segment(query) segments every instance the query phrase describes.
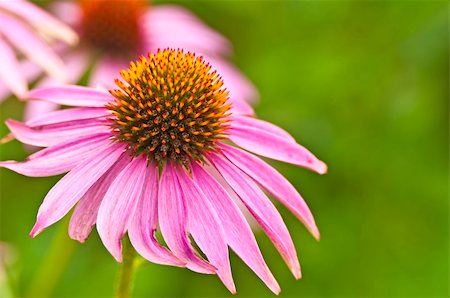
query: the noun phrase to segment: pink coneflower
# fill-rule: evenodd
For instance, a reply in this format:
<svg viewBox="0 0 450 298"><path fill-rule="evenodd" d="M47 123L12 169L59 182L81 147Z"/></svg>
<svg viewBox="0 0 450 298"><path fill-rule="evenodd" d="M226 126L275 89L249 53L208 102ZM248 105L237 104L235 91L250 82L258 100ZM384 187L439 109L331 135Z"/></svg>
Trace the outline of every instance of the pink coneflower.
<svg viewBox="0 0 450 298"><path fill-rule="evenodd" d="M109 88L113 87L111 83L121 69L126 68L129 61L140 55L155 51L159 48L178 48L194 52L203 56L220 72L227 83L227 88L230 92L234 108L250 113L251 109L246 102L251 102L257 98L257 91L249 81L230 63L226 59L231 53L231 45L224 37L210 28L187 10L175 5L148 5L147 1L139 0L128 1L124 0L111 1L107 0L82 0L77 2L61 1L54 5L55 14L74 28L80 35L80 46L63 50L65 60L68 64L71 83L76 83L89 67L94 64L88 80L88 85L95 87L99 85ZM44 111L49 111L54 109L58 106L36 102L27 107L26 114L27 120Z"/></svg>
<svg viewBox="0 0 450 298"><path fill-rule="evenodd" d="M72 45L76 43L78 39L76 33L66 25L56 19L43 10L28 1L22 0L9 1L7 0L0 0L0 55L1 59L0 72L0 102L4 100L11 91L17 96L23 96L27 90L27 81L40 73L40 67L50 75L56 78L60 81L64 81L66 71L63 62L53 50L48 43L50 41L62 41ZM24 59L19 59L17 55L19 53L24 56Z"/></svg>
<svg viewBox="0 0 450 298"><path fill-rule="evenodd" d="M312 215L303 199L284 177L264 161L251 153L301 166L322 174L326 172L326 165L294 140L286 131L272 124L231 111L227 92L223 87L222 78L200 57L181 51L167 49L132 62L129 69L121 72L122 81L116 80L117 89L106 92L86 87L48 87L30 91L29 98L76 107L50 113L25 123L9 120L6 123L16 138L26 144L48 147L30 156L25 162L4 161L0 165L27 176L50 176L68 172L48 193L39 210L36 223L30 234L33 238L44 229L62 218L76 205L70 222L69 236L84 243L95 223L105 246L119 263L122 259L121 239L127 232L133 246L145 258L155 263L182 266L201 273L216 273L231 292L235 292L228 256L228 246L277 294L281 289L266 265L248 223L232 197L238 197L272 241L296 278L301 278L300 268L295 249L287 228L277 210L263 190L271 194L297 216L317 239L319 234ZM159 228L169 249L160 245L154 236ZM190 242L190 235L209 260L203 259Z"/></svg>

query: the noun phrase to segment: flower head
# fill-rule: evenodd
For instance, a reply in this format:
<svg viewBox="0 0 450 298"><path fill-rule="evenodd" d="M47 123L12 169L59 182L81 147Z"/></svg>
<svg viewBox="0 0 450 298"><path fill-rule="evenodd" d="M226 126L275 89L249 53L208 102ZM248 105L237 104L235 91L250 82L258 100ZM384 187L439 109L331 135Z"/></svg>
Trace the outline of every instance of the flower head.
<svg viewBox="0 0 450 298"><path fill-rule="evenodd" d="M27 77L32 77L40 72L38 66L46 71L49 75L60 79L65 77L65 68L63 62L49 45L49 41L62 41L68 44L75 44L78 39L77 34L67 26L38 7L27 1L6 1L0 0L0 56L2 60L0 67L0 100L5 99L8 90L14 93L18 96L23 96L27 90ZM26 58L20 65L15 49Z"/></svg>
<svg viewBox="0 0 450 298"><path fill-rule="evenodd" d="M223 81L216 72L211 72L211 66L193 54L180 51L164 50L131 64L130 70L120 72L124 82L116 79L116 83L119 88L110 92L117 99L107 106L114 116L112 125L116 140L126 143L131 153L135 156L143 154L150 160L161 161L170 160L187 165L190 159L197 160L202 160L206 152L213 150L217 141L224 138L224 131L227 127L225 123L230 106L227 102L228 93L223 87Z"/></svg>
<svg viewBox="0 0 450 298"><path fill-rule="evenodd" d="M326 165L294 140L286 131L272 124L230 111L226 91L218 74L200 57L178 50L163 50L131 63L129 69L121 73L123 81L115 81L119 88L108 93L90 88L76 87L52 87L33 90L29 94L29 98L79 107L59 111L31 120L25 124L11 120L6 123L16 138L27 144L48 147L28 157L25 162L5 161L0 166L28 176L49 176L69 172L48 193L38 212L37 221L31 232L32 237L63 217L76 205L69 226L69 236L84 243L95 223L102 241L117 261L121 261L121 239L127 231L134 248L145 258L156 263L186 267L197 272L217 274L231 292L235 292L228 255L228 245L276 294L280 291L279 286L265 263L249 225L235 201L240 200L260 225L276 247L296 278L301 278L300 267L292 240L282 218L263 190L271 194L294 213L318 239L319 233L308 207L296 190L283 176L260 158L242 149L267 157L299 165L321 173L326 172ZM157 241L155 233L159 228L167 245L168 250ZM205 255L205 260L192 244L189 235Z"/></svg>

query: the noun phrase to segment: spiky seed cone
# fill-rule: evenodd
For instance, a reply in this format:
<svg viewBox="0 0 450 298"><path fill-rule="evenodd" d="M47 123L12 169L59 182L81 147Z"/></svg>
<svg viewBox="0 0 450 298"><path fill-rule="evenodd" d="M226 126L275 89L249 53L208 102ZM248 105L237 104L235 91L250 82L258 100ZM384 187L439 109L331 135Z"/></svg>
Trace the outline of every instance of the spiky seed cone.
<svg viewBox="0 0 450 298"><path fill-rule="evenodd" d="M163 161L167 159L187 165L189 160L202 160L205 152L213 150L217 141L226 137L225 132L228 127L226 123L229 114L228 93L223 87L223 81L216 71L211 71L211 66L204 61L202 57L197 57L191 53L185 53L181 50L166 49L142 58L138 61L130 63L130 68L121 72L122 81L118 79L114 82L120 88L109 91L116 98L115 102L107 106L111 111L113 123L112 127L117 140L128 144L129 151L135 156L145 154L149 160Z"/></svg>

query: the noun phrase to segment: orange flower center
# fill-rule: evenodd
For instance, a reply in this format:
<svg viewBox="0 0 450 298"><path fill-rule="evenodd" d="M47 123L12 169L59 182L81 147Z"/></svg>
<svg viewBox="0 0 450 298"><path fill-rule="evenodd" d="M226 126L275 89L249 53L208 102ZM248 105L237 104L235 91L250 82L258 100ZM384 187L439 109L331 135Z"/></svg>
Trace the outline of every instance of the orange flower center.
<svg viewBox="0 0 450 298"><path fill-rule="evenodd" d="M80 0L80 4L82 9L81 34L85 42L102 52L106 52L113 55L129 57L137 52L140 46L141 34L139 24L139 19L145 8L145 1L141 0Z"/></svg>
<svg viewBox="0 0 450 298"><path fill-rule="evenodd" d="M224 132L228 127L226 118L229 114L228 93L223 87L223 80L215 71L211 71L211 66L203 61L203 58L178 50L165 49L135 62L130 62L130 68L121 72L122 79L126 82L117 79L116 84L120 89L110 90L111 94L116 98L115 102L106 107L113 113L113 123L112 128L117 140L128 144L128 148L133 155L145 154L148 158L158 161L169 159L187 165L190 159L203 160L204 153L213 150L217 141L226 137Z"/></svg>

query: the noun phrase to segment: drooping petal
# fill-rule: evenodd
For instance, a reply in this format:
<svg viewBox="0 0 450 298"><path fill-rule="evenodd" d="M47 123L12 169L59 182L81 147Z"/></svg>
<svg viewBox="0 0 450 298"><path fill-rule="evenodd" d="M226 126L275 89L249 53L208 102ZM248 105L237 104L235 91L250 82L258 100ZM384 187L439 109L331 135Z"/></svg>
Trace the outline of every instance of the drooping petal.
<svg viewBox="0 0 450 298"><path fill-rule="evenodd" d="M106 146L111 142L109 139L110 133L104 133L83 137L75 140L62 143L42 150L28 157L26 161L23 162L9 161L0 162L0 167L4 167L26 176L35 177L42 177L58 175L69 171L75 167L80 161L96 153L100 149Z"/></svg>
<svg viewBox="0 0 450 298"><path fill-rule="evenodd" d="M254 127L248 127L243 126L239 127L231 127L227 132L230 138L234 143L243 148L256 154L277 160L293 164L313 170L320 174L324 174L327 170L327 166L304 147L282 136L278 136L269 131Z"/></svg>
<svg viewBox="0 0 450 298"><path fill-rule="evenodd" d="M210 263L217 268L217 274L222 281L231 293L235 293L236 291L231 272L228 253L228 249L225 236L223 229L222 224L216 211L200 189L204 184L197 186L195 182L189 178L183 169L179 169L176 173L180 184L180 188L183 194L188 212L189 224L189 230L195 241L207 257Z"/></svg>
<svg viewBox="0 0 450 298"><path fill-rule="evenodd" d="M267 266L262 256L255 238L248 223L236 204L223 187L209 174L200 166L192 162L191 166L194 182L201 187L201 190L212 205L214 209L218 212L224 231L225 236L228 244L236 253L263 281L276 295L280 292L280 288L277 282Z"/></svg>
<svg viewBox="0 0 450 298"><path fill-rule="evenodd" d="M285 130L273 124L256 118L234 115L230 117L231 121L230 122L230 126L238 129L241 128L253 128L264 131L272 133L277 136L285 138L293 142L296 142L294 138Z"/></svg>
<svg viewBox="0 0 450 298"><path fill-rule="evenodd" d="M242 201L236 193L232 188L226 181L213 165L204 163L203 167L223 188L227 193L228 195L233 201L237 206L245 218L249 225L252 230L254 229L257 230L259 229L259 224L255 219Z"/></svg>
<svg viewBox="0 0 450 298"><path fill-rule="evenodd" d="M179 260L169 251L166 248L159 244L155 236L158 223L158 166L154 163L150 163L147 168L147 177L144 183L142 195L141 195L135 215L129 226L128 234L131 242L136 251L145 258L154 263L177 266L183 266L186 264Z"/></svg>
<svg viewBox="0 0 450 298"><path fill-rule="evenodd" d="M26 144L45 147L51 146L75 139L81 136L107 132L109 131L107 120L89 119L76 120L47 125L36 126L32 127L26 125L21 122L10 119L4 121L10 130L17 139Z"/></svg>
<svg viewBox="0 0 450 298"><path fill-rule="evenodd" d="M85 159L81 162L60 180L49 192L45 198L39 209L36 223L29 235L33 238L44 229L60 219L73 207L88 190L117 160L124 150L122 144L112 144L112 145L100 151L95 155Z"/></svg>
<svg viewBox="0 0 450 298"><path fill-rule="evenodd" d="M105 195L100 205L97 218L97 229L100 237L103 243L108 250L118 262L122 262L122 247L121 240L127 230L128 226L134 215L137 205L142 194L144 183L146 179L146 159L142 157L134 159L120 172L112 183Z"/></svg>
<svg viewBox="0 0 450 298"><path fill-rule="evenodd" d="M280 215L273 204L255 183L244 173L229 161L216 154L210 154L208 158L214 165L223 177L235 191L269 237L281 255L296 278L301 278L300 266L297 257L296 251L289 233Z"/></svg>
<svg viewBox="0 0 450 298"><path fill-rule="evenodd" d="M43 115L33 118L26 122L26 125L33 127L38 126L47 125L70 121L87 119L91 119L104 117L110 115L110 114L106 108L97 108L81 107L79 108L75 108L65 109L47 113Z"/></svg>
<svg viewBox="0 0 450 298"><path fill-rule="evenodd" d="M235 165L256 181L290 210L308 229L316 239L320 239L320 234L314 220L313 216L306 203L293 186L277 171L258 157L239 149L223 144L221 146L223 154Z"/></svg>
<svg viewBox="0 0 450 298"><path fill-rule="evenodd" d="M19 21L5 13L0 12L0 22L3 26L0 26L0 33L8 39L10 43L31 60L40 66L53 77L60 78L63 82L65 79L65 70L63 62L46 42L38 38L36 34L30 30Z"/></svg>
<svg viewBox="0 0 450 298"><path fill-rule="evenodd" d="M0 57L2 57L2 61L0 69L0 79L16 96L21 97L26 93L27 89L27 83L25 78L20 71L20 67L14 52L10 47L10 46L5 43L0 36Z"/></svg>
<svg viewBox="0 0 450 298"><path fill-rule="evenodd" d="M158 196L158 211L159 223L162 234L168 246L175 255L182 261L186 263L186 267L196 272L211 274L215 273L215 268L202 259L194 250L188 238L187 226L188 220L185 199L181 190L175 171L177 170L173 164L166 163L160 180Z"/></svg>
<svg viewBox="0 0 450 298"><path fill-rule="evenodd" d="M27 1L0 1L0 7L1 7L21 17L37 28L40 31L47 35L73 45L78 42L78 36L72 29L49 14L46 11Z"/></svg>
<svg viewBox="0 0 450 298"><path fill-rule="evenodd" d="M72 239L84 242L89 235L96 221L99 208L102 201L107 191L116 177L130 162L131 158L127 153L123 153L118 159L116 163L100 178L93 184L80 200L76 206L69 223L69 235Z"/></svg>
<svg viewBox="0 0 450 298"><path fill-rule="evenodd" d="M111 101L114 101L114 97L107 92L93 89L88 87L74 86L56 86L52 87L45 87L34 89L27 94L27 99L43 100L63 105L86 107L103 107Z"/></svg>

